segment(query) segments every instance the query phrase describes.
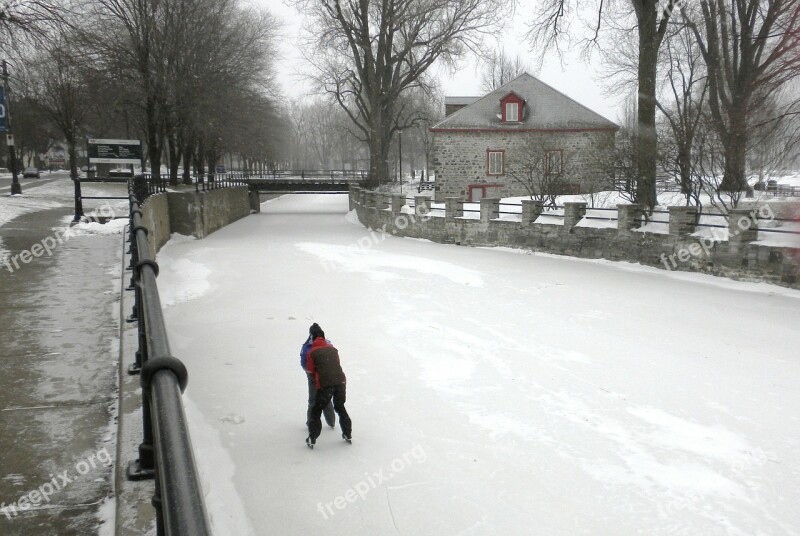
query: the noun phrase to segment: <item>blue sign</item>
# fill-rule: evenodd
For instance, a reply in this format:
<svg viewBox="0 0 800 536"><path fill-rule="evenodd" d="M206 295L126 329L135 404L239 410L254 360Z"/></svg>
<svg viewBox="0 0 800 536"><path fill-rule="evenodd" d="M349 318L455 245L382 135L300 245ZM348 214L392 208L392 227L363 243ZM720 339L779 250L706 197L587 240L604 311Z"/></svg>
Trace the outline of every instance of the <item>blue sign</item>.
<svg viewBox="0 0 800 536"><path fill-rule="evenodd" d="M0 132L6 132L6 110L4 88L0 86Z"/></svg>

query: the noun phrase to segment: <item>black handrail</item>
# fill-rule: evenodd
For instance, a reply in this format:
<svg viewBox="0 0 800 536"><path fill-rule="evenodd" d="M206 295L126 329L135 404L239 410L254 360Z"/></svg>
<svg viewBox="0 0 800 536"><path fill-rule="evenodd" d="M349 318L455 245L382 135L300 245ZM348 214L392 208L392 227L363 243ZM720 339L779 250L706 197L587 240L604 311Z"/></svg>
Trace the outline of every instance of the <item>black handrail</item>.
<svg viewBox="0 0 800 536"><path fill-rule="evenodd" d="M129 182L131 256L131 265L134 271L132 286L136 292L135 304L130 320L139 322L139 350L136 354L136 363L129 368L129 373L141 372L144 433L138 459L129 466L128 479L156 478L153 504L156 510L157 532L159 536L210 536L211 532L189 434L181 396L188 382L188 374L182 362L171 355L166 329L157 286L158 265L149 253L148 230L143 224L140 200L136 193L136 182Z"/></svg>

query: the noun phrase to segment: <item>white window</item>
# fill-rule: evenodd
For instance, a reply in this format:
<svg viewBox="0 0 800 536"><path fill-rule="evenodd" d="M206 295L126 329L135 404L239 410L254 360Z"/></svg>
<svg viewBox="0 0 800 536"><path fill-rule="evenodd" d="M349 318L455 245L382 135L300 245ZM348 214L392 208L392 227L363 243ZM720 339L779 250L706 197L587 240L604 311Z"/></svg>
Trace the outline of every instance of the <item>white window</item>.
<svg viewBox="0 0 800 536"><path fill-rule="evenodd" d="M490 175L503 175L504 155L504 151L488 151L488 168L487 173Z"/></svg>
<svg viewBox="0 0 800 536"><path fill-rule="evenodd" d="M506 103L506 122L518 122L519 120L518 107L518 103Z"/></svg>
<svg viewBox="0 0 800 536"><path fill-rule="evenodd" d="M546 152L546 173L549 175L560 175L562 172L562 156L563 154L561 150L551 150Z"/></svg>

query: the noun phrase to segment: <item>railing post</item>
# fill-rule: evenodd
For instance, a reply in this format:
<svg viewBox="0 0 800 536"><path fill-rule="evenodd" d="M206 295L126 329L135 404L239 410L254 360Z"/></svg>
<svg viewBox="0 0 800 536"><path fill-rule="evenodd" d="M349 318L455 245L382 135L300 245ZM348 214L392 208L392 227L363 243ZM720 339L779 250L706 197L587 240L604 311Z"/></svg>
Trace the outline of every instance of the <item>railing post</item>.
<svg viewBox="0 0 800 536"><path fill-rule="evenodd" d="M757 210L737 209L728 209L728 226L729 244L735 247L758 240L758 235L759 223Z"/></svg>
<svg viewBox="0 0 800 536"><path fill-rule="evenodd" d="M463 217L463 205L464 203L462 199L458 197L446 197L445 200L445 219L448 221Z"/></svg>
<svg viewBox="0 0 800 536"><path fill-rule="evenodd" d="M392 197L394 196L391 194L378 194L378 210L384 210L391 209Z"/></svg>
<svg viewBox="0 0 800 536"><path fill-rule="evenodd" d="M390 202L391 211L394 216L397 216L401 214L403 206L405 206L406 199L404 195L400 194L391 195Z"/></svg>
<svg viewBox="0 0 800 536"><path fill-rule="evenodd" d="M349 212L355 209L358 203L359 189L356 185L351 184L349 188L349 193L348 197L349 205Z"/></svg>
<svg viewBox="0 0 800 536"><path fill-rule="evenodd" d="M587 204L586 202L564 202L564 230L567 231L571 230L586 214Z"/></svg>
<svg viewBox="0 0 800 536"><path fill-rule="evenodd" d="M480 201L480 221L486 223L490 222L490 221L499 217L500 198L482 198Z"/></svg>
<svg viewBox="0 0 800 536"><path fill-rule="evenodd" d="M618 218L618 223L617 227L619 233L627 234L632 230L641 227L644 213L642 205L638 204L617 204Z"/></svg>
<svg viewBox="0 0 800 536"><path fill-rule="evenodd" d="M79 222L84 215L82 203L82 198L81 187L79 178L73 178L74 186L74 215L73 222Z"/></svg>
<svg viewBox="0 0 800 536"><path fill-rule="evenodd" d="M260 194L257 188L250 185L248 185L248 191L249 201L251 212L256 213L260 213Z"/></svg>
<svg viewBox="0 0 800 536"><path fill-rule="evenodd" d="M542 213L544 208L543 202L539 200L528 200L521 200L522 210L521 224L528 225L534 223Z"/></svg>
<svg viewBox="0 0 800 536"><path fill-rule="evenodd" d="M697 207L693 206L669 206L669 235L677 237L689 235L695 232L697 220Z"/></svg>
<svg viewBox="0 0 800 536"><path fill-rule="evenodd" d="M373 191L367 191L366 207L369 209L377 209L377 196L380 195Z"/></svg>
<svg viewBox="0 0 800 536"><path fill-rule="evenodd" d="M429 213L431 209L430 206L430 198L427 196L414 196L415 208L415 214L418 216L423 216Z"/></svg>

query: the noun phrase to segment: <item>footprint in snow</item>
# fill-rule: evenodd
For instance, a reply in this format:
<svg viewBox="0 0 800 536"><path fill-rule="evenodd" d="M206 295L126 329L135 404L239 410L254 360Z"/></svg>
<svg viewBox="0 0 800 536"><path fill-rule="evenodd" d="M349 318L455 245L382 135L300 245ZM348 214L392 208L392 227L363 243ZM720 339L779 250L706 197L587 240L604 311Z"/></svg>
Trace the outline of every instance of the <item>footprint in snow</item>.
<svg viewBox="0 0 800 536"><path fill-rule="evenodd" d="M244 422L245 420L242 416L233 414L230 414L226 416L219 419L219 420L223 422L227 422L233 424L240 424Z"/></svg>

